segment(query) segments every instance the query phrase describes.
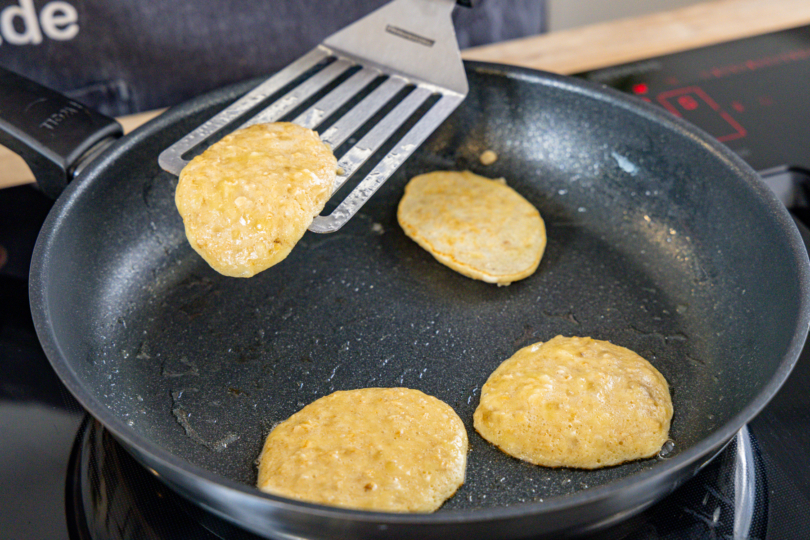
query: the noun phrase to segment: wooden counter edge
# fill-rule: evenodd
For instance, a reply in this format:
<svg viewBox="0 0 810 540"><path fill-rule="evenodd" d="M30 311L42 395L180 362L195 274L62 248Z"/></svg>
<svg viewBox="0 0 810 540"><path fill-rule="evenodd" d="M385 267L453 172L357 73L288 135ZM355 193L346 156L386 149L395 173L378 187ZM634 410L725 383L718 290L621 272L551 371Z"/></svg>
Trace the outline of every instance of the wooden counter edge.
<svg viewBox="0 0 810 540"><path fill-rule="evenodd" d="M752 36L803 25L810 23L810 3L806 0L716 0L660 13L614 21L464 50L464 59L502 63L567 74L571 74Z"/></svg>

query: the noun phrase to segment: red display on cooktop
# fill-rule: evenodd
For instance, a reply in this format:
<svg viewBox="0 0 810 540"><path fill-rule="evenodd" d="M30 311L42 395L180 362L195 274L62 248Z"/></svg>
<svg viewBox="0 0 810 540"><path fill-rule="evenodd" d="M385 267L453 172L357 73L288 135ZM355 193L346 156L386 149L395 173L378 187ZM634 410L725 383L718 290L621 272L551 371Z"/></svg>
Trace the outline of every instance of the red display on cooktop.
<svg viewBox="0 0 810 540"><path fill-rule="evenodd" d="M704 129L713 135L721 142L726 142L744 137L748 133L729 112L725 110L700 87L696 86L689 86L659 93L656 98L657 102L673 114L695 123L702 121Z"/></svg>

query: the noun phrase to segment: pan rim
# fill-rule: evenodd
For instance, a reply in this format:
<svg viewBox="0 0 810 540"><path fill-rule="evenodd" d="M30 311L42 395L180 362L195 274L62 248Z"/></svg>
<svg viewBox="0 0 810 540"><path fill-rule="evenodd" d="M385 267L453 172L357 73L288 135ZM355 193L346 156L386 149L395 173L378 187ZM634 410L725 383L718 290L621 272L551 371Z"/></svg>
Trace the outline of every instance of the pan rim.
<svg viewBox="0 0 810 540"><path fill-rule="evenodd" d="M73 204L110 163L140 141L173 124L179 119L208 106L206 94L168 111L111 145L72 182L56 202L40 232L31 263L29 295L37 334L48 359L61 380L87 411L101 422L131 453L157 463L176 474L193 475L205 482L235 493L256 505L277 511L391 527L418 525L450 525L462 522L477 523L521 517L534 517L573 509L585 503L606 502L618 491L630 488L641 493L702 459L701 467L713 459L717 453L742 427L759 413L776 393L790 374L804 345L810 326L810 262L802 239L786 208L743 160L708 134L659 108L605 86L569 77L536 70L491 63L466 61L465 68L476 72L526 80L559 88L622 108L671 127L683 135L698 141L738 173L736 178L760 195L766 209L787 234L786 240L798 272L800 296L795 330L782 360L771 379L753 399L726 423L693 446L648 469L610 483L569 494L508 506L440 511L433 514L401 514L347 509L297 501L263 493L253 487L210 472L163 449L129 427L82 386L54 332L48 308L48 294L44 283L52 265L50 255L55 232ZM251 81L227 88L226 96L236 98L260 81Z"/></svg>

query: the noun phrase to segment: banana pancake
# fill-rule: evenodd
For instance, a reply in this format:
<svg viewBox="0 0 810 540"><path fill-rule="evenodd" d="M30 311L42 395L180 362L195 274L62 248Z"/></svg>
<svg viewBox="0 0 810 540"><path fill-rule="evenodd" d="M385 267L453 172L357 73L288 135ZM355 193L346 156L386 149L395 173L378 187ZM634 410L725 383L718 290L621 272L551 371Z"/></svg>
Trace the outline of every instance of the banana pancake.
<svg viewBox="0 0 810 540"><path fill-rule="evenodd" d="M551 467L600 468L656 455L667 440L673 409L667 381L649 362L630 350L610 343L589 338L558 336L544 343L537 343L519 350L494 371L482 388L480 403L474 414L474 428L487 440L509 455L536 464Z"/></svg>
<svg viewBox="0 0 810 540"><path fill-rule="evenodd" d="M528 277L537 269L546 245L546 234L544 222L536 208L501 179L493 180L469 172L437 171L414 177L407 185L398 208L398 221L406 234L435 257L441 263L470 278L503 285Z"/></svg>
<svg viewBox="0 0 810 540"><path fill-rule="evenodd" d="M464 483L468 442L465 428L453 409L440 400L416 390L404 388L367 388L348 391L338 391L314 401L275 427L268 436L259 459L258 489L273 494L328 505L389 512L433 512Z"/></svg>
<svg viewBox="0 0 810 540"><path fill-rule="evenodd" d="M268 124L256 124L230 134L212 145L188 164L181 172L175 195L176 205L183 219L187 238L191 246L219 273L233 277L250 277L283 260L304 234L315 216L319 214L332 193L336 176L337 162L329 147L311 130L291 123L280 122Z"/></svg>

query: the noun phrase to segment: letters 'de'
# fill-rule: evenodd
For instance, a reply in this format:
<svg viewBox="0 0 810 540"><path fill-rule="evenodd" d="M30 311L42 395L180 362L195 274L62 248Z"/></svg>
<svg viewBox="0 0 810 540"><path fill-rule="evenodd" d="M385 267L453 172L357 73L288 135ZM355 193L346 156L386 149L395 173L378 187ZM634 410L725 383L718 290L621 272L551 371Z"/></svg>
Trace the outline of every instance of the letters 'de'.
<svg viewBox="0 0 810 540"><path fill-rule="evenodd" d="M11 45L37 45L43 42L43 35L48 38L60 41L70 40L79 33L78 18L78 12L74 6L64 1L58 0L50 2L44 5L38 15L32 0L19 0L19 3L8 6L0 12L0 43L5 42Z"/></svg>

